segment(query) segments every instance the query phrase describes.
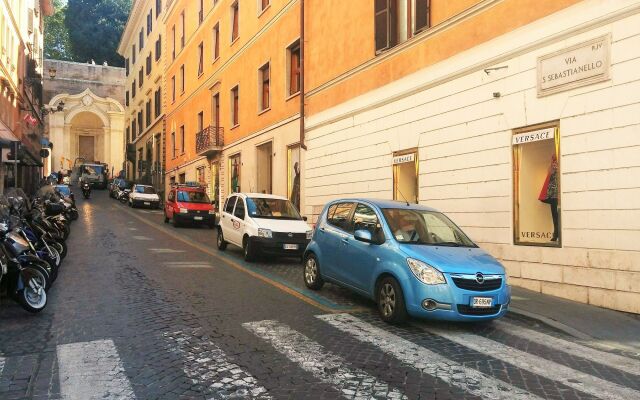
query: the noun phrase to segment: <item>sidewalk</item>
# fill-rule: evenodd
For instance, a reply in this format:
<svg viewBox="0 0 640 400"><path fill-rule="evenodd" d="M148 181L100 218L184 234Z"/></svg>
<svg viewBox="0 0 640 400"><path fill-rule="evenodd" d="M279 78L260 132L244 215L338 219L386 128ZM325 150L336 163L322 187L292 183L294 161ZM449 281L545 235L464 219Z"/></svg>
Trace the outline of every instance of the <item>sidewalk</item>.
<svg viewBox="0 0 640 400"><path fill-rule="evenodd" d="M547 295L517 287L512 287L512 299L510 312L538 320L564 332L583 340L591 341L603 346L615 348L640 354L640 316L606 309Z"/></svg>

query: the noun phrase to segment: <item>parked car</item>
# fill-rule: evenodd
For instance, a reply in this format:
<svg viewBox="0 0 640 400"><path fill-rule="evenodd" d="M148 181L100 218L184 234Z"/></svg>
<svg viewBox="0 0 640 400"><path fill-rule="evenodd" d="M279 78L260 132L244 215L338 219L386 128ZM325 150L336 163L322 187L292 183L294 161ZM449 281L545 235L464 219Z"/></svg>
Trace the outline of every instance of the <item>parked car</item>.
<svg viewBox="0 0 640 400"><path fill-rule="evenodd" d="M507 311L511 296L504 267L495 259L476 245L467 235L446 216L434 209L420 205L384 200L346 199L330 202L324 209L316 225L312 240L305 252L303 273L306 286L314 290L320 290L326 280L357 292L376 301L381 319L391 323L400 322L409 316L461 321L495 319L503 316Z"/></svg>
<svg viewBox="0 0 640 400"><path fill-rule="evenodd" d="M215 209L210 200L204 188L199 186L185 185L178 185L172 187L167 196L164 208L165 224L172 220L175 227L185 223L200 224L205 225L213 229L216 225L216 220Z"/></svg>
<svg viewBox="0 0 640 400"><path fill-rule="evenodd" d="M287 198L279 196L253 193L237 193L228 197L221 212L220 222L218 230L217 245L220 250L225 250L228 242L244 249L244 260L251 261L261 255L268 255L301 257L311 238L313 231L301 216L296 208Z"/></svg>
<svg viewBox="0 0 640 400"><path fill-rule="evenodd" d="M145 185L135 184L129 196L128 202L130 207L142 207L159 208L160 199L153 186Z"/></svg>

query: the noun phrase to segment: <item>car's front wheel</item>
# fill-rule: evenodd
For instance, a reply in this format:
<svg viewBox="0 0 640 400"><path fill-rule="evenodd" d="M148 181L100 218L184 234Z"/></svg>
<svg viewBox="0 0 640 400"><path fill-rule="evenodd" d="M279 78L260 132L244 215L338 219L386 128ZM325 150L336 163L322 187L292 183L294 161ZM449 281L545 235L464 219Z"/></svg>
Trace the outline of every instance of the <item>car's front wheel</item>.
<svg viewBox="0 0 640 400"><path fill-rule="evenodd" d="M312 253L310 253L305 257L304 262L304 279L305 285L309 288L313 290L320 290L324 284L324 282L320 274L317 257Z"/></svg>
<svg viewBox="0 0 640 400"><path fill-rule="evenodd" d="M249 237L246 237L243 242L243 246L244 256L245 261L250 262L254 261L256 257L256 253L255 246L252 242Z"/></svg>
<svg viewBox="0 0 640 400"><path fill-rule="evenodd" d="M378 304L378 310L382 320L388 323L395 324L400 323L406 320L407 314L405 302L402 290L399 284L395 278L388 276L380 281L377 287L376 299Z"/></svg>
<svg viewBox="0 0 640 400"><path fill-rule="evenodd" d="M219 250L224 251L226 248L227 247L227 243L224 238L223 232L221 228L218 228L217 241L217 246Z"/></svg>

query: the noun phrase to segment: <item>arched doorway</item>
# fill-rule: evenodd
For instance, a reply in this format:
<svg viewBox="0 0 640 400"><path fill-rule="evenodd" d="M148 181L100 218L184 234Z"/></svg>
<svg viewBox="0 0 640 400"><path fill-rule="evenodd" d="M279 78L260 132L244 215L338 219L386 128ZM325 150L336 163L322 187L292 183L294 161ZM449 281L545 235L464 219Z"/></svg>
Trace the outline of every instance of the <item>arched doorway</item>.
<svg viewBox="0 0 640 400"><path fill-rule="evenodd" d="M98 115L89 111L79 113L72 118L70 126L71 140L71 146L72 154L75 153L78 157L83 158L87 161L99 161L104 162L105 158L104 137L104 124Z"/></svg>

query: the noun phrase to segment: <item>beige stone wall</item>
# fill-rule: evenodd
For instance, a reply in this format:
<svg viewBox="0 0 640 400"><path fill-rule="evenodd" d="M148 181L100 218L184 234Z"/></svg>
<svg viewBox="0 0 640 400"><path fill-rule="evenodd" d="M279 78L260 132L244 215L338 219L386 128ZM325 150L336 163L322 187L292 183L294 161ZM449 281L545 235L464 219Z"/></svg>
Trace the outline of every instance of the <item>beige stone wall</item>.
<svg viewBox="0 0 640 400"><path fill-rule="evenodd" d="M44 65L44 104L48 103L55 95L63 93L75 94L80 93L88 88L95 94L100 97L109 97L114 99L124 105L124 92L125 74L123 68L113 67L105 67L101 65L93 65L85 63L80 63L55 60L45 60ZM52 68L56 68L56 78L50 79L48 71Z"/></svg>

